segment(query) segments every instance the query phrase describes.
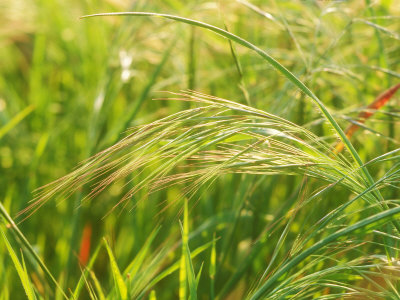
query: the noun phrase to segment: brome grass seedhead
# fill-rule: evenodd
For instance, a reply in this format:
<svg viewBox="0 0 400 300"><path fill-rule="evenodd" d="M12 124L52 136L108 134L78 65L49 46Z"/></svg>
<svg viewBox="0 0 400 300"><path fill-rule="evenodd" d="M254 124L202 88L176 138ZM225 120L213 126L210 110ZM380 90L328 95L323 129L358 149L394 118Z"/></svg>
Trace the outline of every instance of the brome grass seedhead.
<svg viewBox="0 0 400 300"><path fill-rule="evenodd" d="M110 185L120 181L124 182L135 181L132 187L115 206L125 205L134 194L146 187L152 191L159 190L172 184L186 183L185 193L191 194L208 181L225 174L234 173L257 174L303 174L332 183L338 182L357 193L365 189L360 171L339 156L334 155L330 146L311 132L304 128L275 115L227 100L209 96L192 91L175 95L171 100L197 102L199 107L183 111L146 125L133 128L130 134L114 145L100 152L91 158L83 162L71 173L39 189L35 200L24 212L30 212L38 208L52 198L65 199L85 186L90 186L90 191L84 199L93 199ZM136 180L140 174L148 174L143 178Z"/></svg>

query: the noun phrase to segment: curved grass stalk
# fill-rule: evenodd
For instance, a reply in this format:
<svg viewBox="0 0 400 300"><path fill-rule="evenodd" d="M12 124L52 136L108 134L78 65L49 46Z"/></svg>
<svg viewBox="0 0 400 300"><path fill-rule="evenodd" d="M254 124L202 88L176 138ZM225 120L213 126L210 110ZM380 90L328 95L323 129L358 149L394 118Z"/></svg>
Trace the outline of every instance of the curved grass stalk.
<svg viewBox="0 0 400 300"><path fill-rule="evenodd" d="M359 155L346 135L320 99L299 79L285 67L267 53L248 41L238 36L220 28L203 22L174 15L156 13L146 12L118 12L116 13L102 13L83 16L80 18L87 18L101 16L143 16L160 17L170 19L191 25L207 29L222 36L243 46L254 51L275 68L303 92L312 99L317 106L336 132L340 137L356 163L361 169L369 185L373 185L374 181L367 168L363 167L363 163ZM383 201L383 198L377 190L376 195L379 201Z"/></svg>

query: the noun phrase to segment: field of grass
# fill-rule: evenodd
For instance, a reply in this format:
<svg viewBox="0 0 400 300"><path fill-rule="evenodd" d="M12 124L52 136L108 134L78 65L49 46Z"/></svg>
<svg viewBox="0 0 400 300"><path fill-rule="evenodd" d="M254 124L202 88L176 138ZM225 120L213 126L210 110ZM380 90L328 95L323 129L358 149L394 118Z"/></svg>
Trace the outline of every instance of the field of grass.
<svg viewBox="0 0 400 300"><path fill-rule="evenodd" d="M89 0L1 0L0 5L0 213L0 299L400 299L400 129L400 90L400 29L400 6L397 0L324 1L320 0L155 1ZM81 18L93 14L128 12Z"/></svg>

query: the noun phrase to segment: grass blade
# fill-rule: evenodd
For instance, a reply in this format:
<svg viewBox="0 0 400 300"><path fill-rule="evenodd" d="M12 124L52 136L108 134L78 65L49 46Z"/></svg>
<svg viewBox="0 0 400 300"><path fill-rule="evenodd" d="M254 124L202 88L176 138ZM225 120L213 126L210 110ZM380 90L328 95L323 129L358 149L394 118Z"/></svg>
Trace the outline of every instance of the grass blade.
<svg viewBox="0 0 400 300"><path fill-rule="evenodd" d="M184 258L185 262L184 264L186 268L186 278L188 282L190 294L190 300L197 300L197 282L196 277L193 266L189 247L188 242L189 231L188 216L188 208L187 199L185 199L184 206L184 219L183 226L181 223L182 241L182 255Z"/></svg>
<svg viewBox="0 0 400 300"><path fill-rule="evenodd" d="M369 217L362 220L354 224L344 228L336 232L317 242L307 249L298 255L294 257L283 266L264 283L250 298L251 300L260 299L267 290L280 278L285 274L292 268L314 253L318 250L322 248L341 237L351 233L359 229L367 227L373 224L378 222L389 218L395 215L400 213L400 207L396 207L382 212Z"/></svg>
<svg viewBox="0 0 400 300"><path fill-rule="evenodd" d="M100 251L102 245L103 244L99 243L96 249L90 259L82 274L74 291L73 296L74 299L79 299L79 296L83 286L84 286L87 275L90 271Z"/></svg>
<svg viewBox="0 0 400 300"><path fill-rule="evenodd" d="M68 299L67 295L65 294L63 290L49 270L43 262L42 260L33 248L32 246L23 234L19 229L1 202L0 203L0 213L5 220L7 221L9 226L11 227L12 231L15 235L21 242L29 253L33 256L34 260L38 263L41 269L43 270L50 282L52 282L55 286L61 292L65 299Z"/></svg>
<svg viewBox="0 0 400 300"><path fill-rule="evenodd" d="M34 111L35 107L34 105L30 105L24 109L11 119L7 124L0 128L0 139L2 139L5 135L22 121L30 114Z"/></svg>
<svg viewBox="0 0 400 300"><path fill-rule="evenodd" d="M12 260L17 271L22 284L28 299L32 300L36 299L36 297L27 272L25 266L25 264L22 257L23 265L20 263L18 258L8 240L2 228L0 228L0 231L9 254Z"/></svg>
<svg viewBox="0 0 400 300"><path fill-rule="evenodd" d="M163 271L152 280L148 285L145 290L146 291L153 287L156 284L160 281L165 278L169 275L180 269L182 260L180 259ZM191 259L193 259L197 256L202 253L206 250L212 245L213 241L211 241L197 248L193 251L190 253L191 257ZM138 299L141 299L143 296L144 292L143 292L139 295Z"/></svg>
<svg viewBox="0 0 400 300"><path fill-rule="evenodd" d="M90 276L94 284L95 289L97 293L99 300L105 300L106 298L104 294L102 289L101 284L97 278L94 272L93 271L89 271Z"/></svg>
<svg viewBox="0 0 400 300"><path fill-rule="evenodd" d="M106 239L104 238L103 237L103 241L106 248L110 260L111 268L114 279L115 284L119 295L122 300L127 300L128 298L128 292L127 287L124 281L119 268L116 261L112 251Z"/></svg>
<svg viewBox="0 0 400 300"><path fill-rule="evenodd" d="M215 296L215 284L216 264L216 256L217 258L216 251L216 245L215 232L214 235L211 252L210 259L209 275L210 279L210 299L213 300L214 300Z"/></svg>

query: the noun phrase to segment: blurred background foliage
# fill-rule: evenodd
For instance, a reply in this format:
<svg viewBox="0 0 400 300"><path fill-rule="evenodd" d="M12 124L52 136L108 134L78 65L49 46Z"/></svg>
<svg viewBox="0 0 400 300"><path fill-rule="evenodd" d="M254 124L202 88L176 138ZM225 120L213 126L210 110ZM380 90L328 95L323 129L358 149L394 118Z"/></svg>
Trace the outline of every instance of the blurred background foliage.
<svg viewBox="0 0 400 300"><path fill-rule="evenodd" d="M0 199L12 216L27 207L35 189L67 174L80 162L118 141L129 127L147 123L195 105L187 102L151 100L167 96L162 91L196 90L264 110L301 125L333 143L332 130L302 93L255 54L237 45L231 46L227 40L208 31L164 19L116 17L78 19L84 15L102 12L129 11L145 11L174 14L206 22L229 30L265 50L300 78L324 103L343 127L380 93L398 82L400 59L400 6L396 0L366 1L185 1L121 1L1 0L0 5L0 165ZM104 236L109 240L120 268L125 269L142 247L153 230L162 226L150 248L144 269L163 247L170 249L154 271L154 275L179 259L181 234L178 221L182 211L181 184L151 194L142 189L132 198L133 210L110 210L133 184L128 177L125 182L112 187L92 200L81 202L89 187L67 199L49 202L26 220L16 217L20 228L65 290L74 289L81 275L78 261L84 228L90 228L91 254ZM272 222L287 214L294 202L306 198L324 185L323 181L300 176L260 176L241 174L223 176L210 186L203 186L189 204L190 248L195 249L210 242L216 234L217 270L214 289L222 298L241 299L256 282L267 266L285 223L275 227ZM364 162L398 147L398 95L382 111L378 112L352 140ZM298 211L279 254L283 258L298 237L327 212L349 199L351 193L339 187L314 203ZM6 249L2 245L0 260L0 299L19 299L25 296ZM106 250L100 252L93 269L106 292L114 287ZM156 284L157 299L173 299L179 296L179 271ZM54 295L33 270L31 274L37 290L51 300ZM208 299L211 283L205 274L200 280L199 299ZM202 261L208 271L211 245L194 260L197 271ZM370 171L377 176L383 174L385 168L373 166ZM384 191L386 197L395 199L398 193L394 190ZM269 228L274 228L259 246L259 238ZM232 282L233 274L240 276Z"/></svg>

